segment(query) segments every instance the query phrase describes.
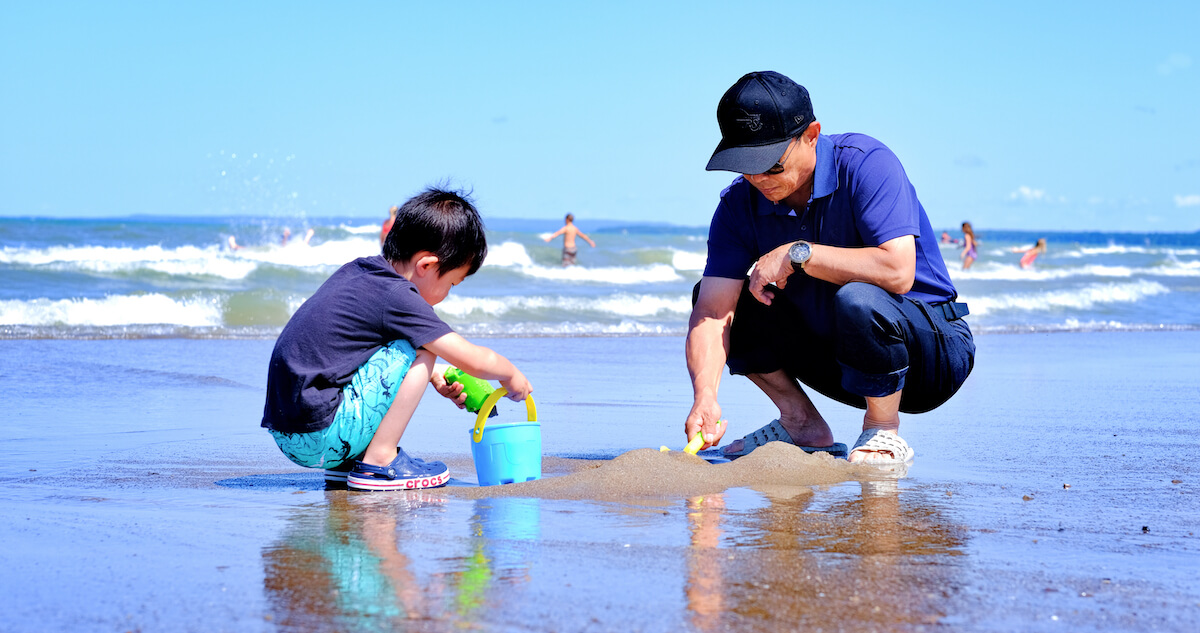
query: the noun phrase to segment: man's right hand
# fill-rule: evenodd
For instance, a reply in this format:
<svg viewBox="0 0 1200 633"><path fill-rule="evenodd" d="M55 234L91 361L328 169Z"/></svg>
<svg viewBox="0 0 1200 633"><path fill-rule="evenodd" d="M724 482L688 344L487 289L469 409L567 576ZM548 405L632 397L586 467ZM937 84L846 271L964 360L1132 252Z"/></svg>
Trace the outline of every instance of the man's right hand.
<svg viewBox="0 0 1200 633"><path fill-rule="evenodd" d="M728 354L728 337L737 303L744 283L739 279L704 277L700 283L698 296L689 321L689 329L685 347L685 355L695 397L693 406L685 423L685 434L688 442L699 432L705 433L705 448L718 445L727 425L717 425L721 412L716 396Z"/></svg>
<svg viewBox="0 0 1200 633"><path fill-rule="evenodd" d="M698 432L703 432L705 443L700 448L704 449L718 445L725 432L726 424L717 424L721 417L721 409L715 398L701 397L695 401L685 423L685 435L688 442Z"/></svg>

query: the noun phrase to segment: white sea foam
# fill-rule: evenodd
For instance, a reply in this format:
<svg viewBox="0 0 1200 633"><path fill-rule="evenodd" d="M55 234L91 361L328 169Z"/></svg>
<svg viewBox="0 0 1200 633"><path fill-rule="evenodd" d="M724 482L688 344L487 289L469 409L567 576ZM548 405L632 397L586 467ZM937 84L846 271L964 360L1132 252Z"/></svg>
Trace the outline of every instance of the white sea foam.
<svg viewBox="0 0 1200 633"><path fill-rule="evenodd" d="M531 267L535 264L523 245L517 242L507 241L496 245L489 246L484 266L510 267Z"/></svg>
<svg viewBox="0 0 1200 633"><path fill-rule="evenodd" d="M672 265L676 270L697 271L703 271L706 265L707 259L707 253L699 253L688 251L684 251L676 249L672 249Z"/></svg>
<svg viewBox="0 0 1200 633"><path fill-rule="evenodd" d="M204 258L219 250L214 246L204 248L186 246L175 249L165 249L157 245L138 248L89 246L58 246L41 249L28 249L7 247L0 252L0 263L34 266L67 263L77 263L92 266L102 270L111 270L121 268L130 263L138 264L150 261L161 261L167 259L183 260Z"/></svg>
<svg viewBox="0 0 1200 633"><path fill-rule="evenodd" d="M1127 254L1173 256L1193 256L1200 255L1200 249L1190 248L1176 248L1165 246L1130 246L1111 244L1104 246L1084 246L1076 248L1068 248L1055 251L1056 256L1074 258L1098 256L1114 256Z"/></svg>
<svg viewBox="0 0 1200 633"><path fill-rule="evenodd" d="M227 256L216 246L204 247L187 246L171 249L153 245L139 248L88 246L80 247L66 246L41 249L25 249L6 247L0 254L0 263L56 270L77 270L101 273L125 272L146 269L174 275L206 275L232 279L243 279L256 267L254 263Z"/></svg>
<svg viewBox="0 0 1200 633"><path fill-rule="evenodd" d="M1022 269L1016 265L989 262L976 265L965 271L953 268L949 270L952 280L1025 281L1044 281L1083 277L1122 278L1149 276L1160 276L1181 277L1200 276L1200 261L1188 261L1168 260L1158 265L1133 267L1096 264L1065 268L1040 268L1036 266L1028 269Z"/></svg>
<svg viewBox="0 0 1200 633"><path fill-rule="evenodd" d="M231 252L215 245L206 247L186 246L170 248L154 245L142 247L60 246L38 249L6 247L0 251L0 264L14 265L55 270L77 270L104 274L148 270L179 276L210 276L233 280L244 279L264 263L287 267L337 267L358 257L379 254L377 240L353 238L345 240L334 240L312 245L297 240L285 245L250 246Z"/></svg>
<svg viewBox="0 0 1200 633"><path fill-rule="evenodd" d="M437 306L437 311L450 320L466 322L463 331L474 333L561 335L576 334L649 334L675 332L681 328L691 308L689 297L618 293L601 297L538 296L534 297L470 297L452 296ZM177 299L160 294L111 296L97 299L68 299L0 300L0 325L21 326L109 327L165 324L186 327L223 327L224 299L218 296ZM667 326L637 321L646 318L666 319L676 323ZM293 314L303 302L303 297L288 300L289 311ZM473 323L481 317L500 317L499 322ZM507 322L506 315L521 320ZM620 318L620 324L605 321Z"/></svg>
<svg viewBox="0 0 1200 633"><path fill-rule="evenodd" d="M1172 260L1169 264L1148 269L1144 269L1144 274L1151 276L1186 277L1200 277L1200 260L1181 262L1177 260Z"/></svg>
<svg viewBox="0 0 1200 633"><path fill-rule="evenodd" d="M131 265L125 269L143 268L175 276L212 276L232 280L243 279L256 269L257 265L253 262L217 256L208 258L194 259L167 259L156 261L148 261L139 266ZM106 270L100 272L112 272Z"/></svg>
<svg viewBox="0 0 1200 633"><path fill-rule="evenodd" d="M524 246L516 242L507 241L489 248L485 266L503 267L515 270L526 276L547 280L573 282L595 282L620 285L670 282L682 279L674 267L664 264L654 264L646 266L614 267L594 267L578 266L558 267L542 266L534 263Z"/></svg>
<svg viewBox="0 0 1200 633"><path fill-rule="evenodd" d="M461 319L474 316L490 316L494 317L521 312L539 313L558 312L580 315L590 314L613 315L621 317L644 317L681 315L688 314L691 310L690 296L617 293L599 297L550 295L534 296L472 297L452 295L436 307L437 311L447 316Z"/></svg>
<svg viewBox="0 0 1200 633"><path fill-rule="evenodd" d="M972 313L978 315L1009 311L1045 311L1061 309L1086 310L1102 304L1123 303L1133 303L1148 297L1171 292L1167 287L1153 281L1141 280L1127 283L1104 283L1090 284L1079 288L1054 290L1039 292L982 296L967 298Z"/></svg>
<svg viewBox="0 0 1200 633"><path fill-rule="evenodd" d="M350 238L343 240L333 240L312 244L306 244L301 241L294 241L285 246L276 245L244 248L225 255L233 259L264 263L285 267L338 267L357 258L380 254L380 246L377 239Z"/></svg>
<svg viewBox="0 0 1200 633"><path fill-rule="evenodd" d="M1017 265L988 262L977 264L968 270L950 269L952 279L1024 281L1049 280L1083 276L1098 277L1131 277L1135 270L1126 266L1114 266L1092 265L1069 268L1055 268L1045 269L1035 266L1028 269L1022 269Z"/></svg>
<svg viewBox="0 0 1200 633"><path fill-rule="evenodd" d="M677 324L643 323L631 320L624 320L617 324L592 321L583 322L569 321L554 323L532 322L520 322L508 324L471 324L460 327L458 331L467 336L549 336L555 337L586 336L634 336L679 335L686 332L686 324L682 322Z"/></svg>
<svg viewBox="0 0 1200 633"><path fill-rule="evenodd" d="M170 324L192 327L217 326L222 324L222 307L216 299L206 298L178 300L159 294L113 296L97 299L66 299L0 300L0 324L45 326L49 325L102 327L107 326L161 324Z"/></svg>
<svg viewBox="0 0 1200 633"><path fill-rule="evenodd" d="M1111 255L1134 254L1145 254L1153 251L1158 253L1157 249L1152 249L1140 246L1129 246L1111 244L1104 246L1086 246L1073 250L1066 250L1062 254L1069 257L1081 257Z"/></svg>
<svg viewBox="0 0 1200 633"><path fill-rule="evenodd" d="M339 224L337 228L346 232L354 234L368 235L373 235L378 236L382 228L382 221L378 224L374 224L354 226L343 223Z"/></svg>

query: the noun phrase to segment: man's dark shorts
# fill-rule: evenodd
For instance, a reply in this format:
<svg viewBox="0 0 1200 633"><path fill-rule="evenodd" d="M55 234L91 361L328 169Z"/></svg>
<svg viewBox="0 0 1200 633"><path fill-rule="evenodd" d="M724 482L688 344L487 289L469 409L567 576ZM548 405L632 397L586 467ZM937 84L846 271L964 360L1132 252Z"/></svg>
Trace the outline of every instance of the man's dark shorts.
<svg viewBox="0 0 1200 633"><path fill-rule="evenodd" d="M753 297L744 283L730 334L730 352L727 362L731 374L766 374L780 369L827 397L860 408L866 408L865 397L887 396L903 389L900 410L906 413L922 413L942 405L959 389L973 368L975 348L969 326L960 318L948 319L945 309L885 291L877 286L856 282L841 286L835 297L834 333L821 335L811 329L795 304L781 296L768 307ZM695 304L699 289L698 283L692 297Z"/></svg>

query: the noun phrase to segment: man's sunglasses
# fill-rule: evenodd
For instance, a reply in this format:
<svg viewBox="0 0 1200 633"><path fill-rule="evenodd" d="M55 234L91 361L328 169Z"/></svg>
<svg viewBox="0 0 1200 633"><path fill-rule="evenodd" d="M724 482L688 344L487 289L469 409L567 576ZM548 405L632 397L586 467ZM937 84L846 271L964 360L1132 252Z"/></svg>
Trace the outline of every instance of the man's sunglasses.
<svg viewBox="0 0 1200 633"><path fill-rule="evenodd" d="M777 175L782 173L786 170L784 165L789 156L794 143L789 143L788 148L783 157L772 167L761 174L762 175Z"/></svg>

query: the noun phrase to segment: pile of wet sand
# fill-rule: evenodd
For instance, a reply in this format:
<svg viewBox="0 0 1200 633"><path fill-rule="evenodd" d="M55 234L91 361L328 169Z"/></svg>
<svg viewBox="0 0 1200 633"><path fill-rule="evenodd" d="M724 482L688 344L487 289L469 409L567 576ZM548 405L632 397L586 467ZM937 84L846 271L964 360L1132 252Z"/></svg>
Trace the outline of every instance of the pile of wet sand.
<svg viewBox="0 0 1200 633"><path fill-rule="evenodd" d="M823 453L808 454L798 447L781 442L772 442L737 460L725 463L710 463L703 458L678 451L663 452L649 448L632 450L607 461L546 458L543 465L546 476L541 480L485 487L451 487L447 490L456 496L471 498L513 496L542 498L617 501L638 498L684 498L717 492L736 487L794 486L805 487L881 476L877 468L852 464ZM470 461L450 465L454 468L472 468Z"/></svg>

